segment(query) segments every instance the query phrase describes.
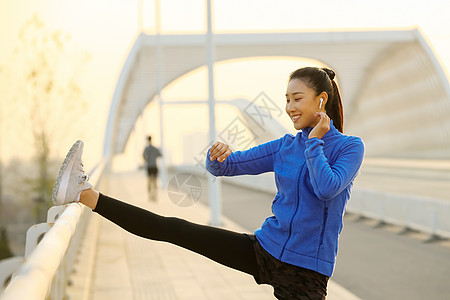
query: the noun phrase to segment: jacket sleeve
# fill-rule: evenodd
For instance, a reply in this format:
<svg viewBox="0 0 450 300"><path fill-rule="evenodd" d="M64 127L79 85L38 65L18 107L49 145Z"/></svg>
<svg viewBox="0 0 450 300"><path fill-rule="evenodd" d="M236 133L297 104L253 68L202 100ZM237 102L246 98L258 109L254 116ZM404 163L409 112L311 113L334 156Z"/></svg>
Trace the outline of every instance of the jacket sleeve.
<svg viewBox="0 0 450 300"><path fill-rule="evenodd" d="M206 168L212 175L217 176L253 175L273 171L274 167L274 157L281 146L283 141L287 135L282 138L253 147L245 151L239 151L233 152L226 158L224 162L218 162L217 160L211 161L210 158L209 151L208 149L206 160Z"/></svg>
<svg viewBox="0 0 450 300"><path fill-rule="evenodd" d="M357 175L363 159L365 147L363 141L358 137L350 137L345 143L335 163L330 165L323 151L323 141L317 138L313 138L306 141L305 155L310 177L311 183L318 198L324 201L329 200L335 197L345 189L353 180Z"/></svg>

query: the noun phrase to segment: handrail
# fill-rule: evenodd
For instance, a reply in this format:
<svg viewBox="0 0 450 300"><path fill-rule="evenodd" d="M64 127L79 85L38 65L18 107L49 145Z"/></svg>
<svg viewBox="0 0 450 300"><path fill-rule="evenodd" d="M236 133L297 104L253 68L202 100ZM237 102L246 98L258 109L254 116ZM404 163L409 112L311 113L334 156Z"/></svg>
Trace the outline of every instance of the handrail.
<svg viewBox="0 0 450 300"><path fill-rule="evenodd" d="M382 224L385 223L398 225L406 230L410 229L415 230L429 234L428 240L444 238L450 238L450 223L447 218L450 214L450 202L445 200L431 197L398 194L360 188L355 188L352 193L352 196L347 207L347 212L377 220Z"/></svg>
<svg viewBox="0 0 450 300"><path fill-rule="evenodd" d="M382 158L366 157L364 160L364 167L372 167L395 168L414 169L427 170L446 171L450 171L450 160L438 159L411 159L389 158Z"/></svg>
<svg viewBox="0 0 450 300"><path fill-rule="evenodd" d="M34 240L36 244L35 248L30 250L34 245L26 245L27 253L24 262L14 274L8 286L0 297L1 300L15 300L19 299L36 300L44 300L52 289L52 299L63 299L65 295L64 291L73 263L80 238L83 233L82 230L86 222L84 217L89 209L78 203L73 203L62 207L66 207L60 215L54 212L56 207L52 207L49 211L48 223L44 223L32 226L27 233L27 240L32 241ZM90 175L93 186L98 183L108 160L104 159L93 169ZM39 232L34 237L29 238L33 231ZM38 242L38 240L43 231L44 237ZM52 217L57 219L52 222ZM44 230L39 228L44 226ZM56 280L59 284L54 284Z"/></svg>
<svg viewBox="0 0 450 300"><path fill-rule="evenodd" d="M5 291L2 300L15 299L33 299L40 300L45 299L51 285L53 276L56 272L67 249L71 238L74 232L81 214L82 208L81 204L73 203L68 206L52 227L45 235L39 244L18 271Z"/></svg>

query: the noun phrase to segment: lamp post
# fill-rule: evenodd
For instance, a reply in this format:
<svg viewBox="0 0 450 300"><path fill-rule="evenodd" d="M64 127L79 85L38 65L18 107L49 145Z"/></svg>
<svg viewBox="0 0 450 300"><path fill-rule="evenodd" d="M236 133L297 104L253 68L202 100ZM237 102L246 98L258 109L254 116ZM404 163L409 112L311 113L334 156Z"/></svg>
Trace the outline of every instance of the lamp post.
<svg viewBox="0 0 450 300"><path fill-rule="evenodd" d="M206 46L208 73L208 93L209 115L209 137L211 142L216 141L215 110L215 101L214 78L214 63L215 55L214 40L212 24L212 0L207 0L207 23ZM211 216L210 225L217 226L221 225L221 205L220 178L213 178L208 176Z"/></svg>
<svg viewBox="0 0 450 300"><path fill-rule="evenodd" d="M160 160L161 164L161 169L160 176L162 187L165 188L167 187L167 172L165 160L164 149L164 141L165 143L164 134L164 120L163 116L164 110L163 111L164 102L161 94L163 86L163 74L164 70L163 65L163 52L161 38L161 15L160 0L155 0L155 20L156 42L156 54L157 72L157 94L159 111L160 143L160 150L163 155Z"/></svg>
<svg viewBox="0 0 450 300"><path fill-rule="evenodd" d="M3 223L4 218L3 215L3 162L2 151L3 125L3 104L0 103L0 227L1 229L4 224ZM2 69L0 69L1 73Z"/></svg>

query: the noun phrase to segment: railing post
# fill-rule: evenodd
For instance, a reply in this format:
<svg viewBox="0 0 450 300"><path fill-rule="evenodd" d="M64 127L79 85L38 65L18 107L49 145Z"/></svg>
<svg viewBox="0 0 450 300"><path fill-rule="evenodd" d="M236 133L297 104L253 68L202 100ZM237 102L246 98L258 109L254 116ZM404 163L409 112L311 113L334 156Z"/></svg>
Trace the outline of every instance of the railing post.
<svg viewBox="0 0 450 300"><path fill-rule="evenodd" d="M47 223L54 223L58 218L64 211L66 209L67 205L63 205L65 206L53 206L48 210L47 217Z"/></svg>
<svg viewBox="0 0 450 300"><path fill-rule="evenodd" d="M6 283L14 276L14 274L19 268L24 261L24 257L13 257L5 259L4 259L0 261L0 294L3 292L6 287Z"/></svg>
<svg viewBox="0 0 450 300"><path fill-rule="evenodd" d="M381 193L379 196L379 198L381 202L380 214L379 219L375 227L382 227L386 225L387 225L386 216L386 211L385 213L386 207L386 201L387 203L388 195L385 193Z"/></svg>
<svg viewBox="0 0 450 300"><path fill-rule="evenodd" d="M57 300L67 299L66 292L66 286L75 260L90 211L86 210L81 204L74 203L64 206L55 206L49 209L47 216L47 222L31 226L26 233L25 258L17 257L0 261L0 299L7 300L25 299L30 300L42 300L46 299ZM95 185L99 180L101 175L104 171L108 161L104 158L90 174L91 182ZM5 288L5 282L12 276L10 283Z"/></svg>
<svg viewBox="0 0 450 300"><path fill-rule="evenodd" d="M47 223L41 223L31 226L28 230L26 236L25 255L26 259L30 255L39 243L45 233L46 233L51 229L52 225L53 224Z"/></svg>
<svg viewBox="0 0 450 300"><path fill-rule="evenodd" d="M442 239L437 233L438 229L438 209L439 203L435 202L433 206L431 217L431 231L430 235L426 241L427 242L431 242Z"/></svg>

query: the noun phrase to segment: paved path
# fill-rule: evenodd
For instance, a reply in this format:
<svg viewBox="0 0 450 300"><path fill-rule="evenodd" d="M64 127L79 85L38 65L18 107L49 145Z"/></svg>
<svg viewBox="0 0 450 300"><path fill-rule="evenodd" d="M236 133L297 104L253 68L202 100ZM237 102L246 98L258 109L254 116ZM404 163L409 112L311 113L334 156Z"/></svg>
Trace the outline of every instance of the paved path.
<svg viewBox="0 0 450 300"><path fill-rule="evenodd" d="M272 287L266 285L258 286L251 276L223 266L201 256L173 245L147 240L131 235L112 223L94 214L93 224L98 224L98 234L91 287L90 299L94 300L135 299L230 299L274 299ZM187 208L182 208L175 205L168 199L167 193L162 190L159 194L159 200L157 204L147 201L146 186L146 179L143 173L136 173L114 174L102 182L101 190L110 195L161 214L182 217L194 222L206 224L209 220L210 213L206 206L200 203ZM330 282L328 300L352 300L357 298L334 282ZM233 230L244 232L249 232L228 219L224 218L224 227ZM89 256L83 252L85 257Z"/></svg>

